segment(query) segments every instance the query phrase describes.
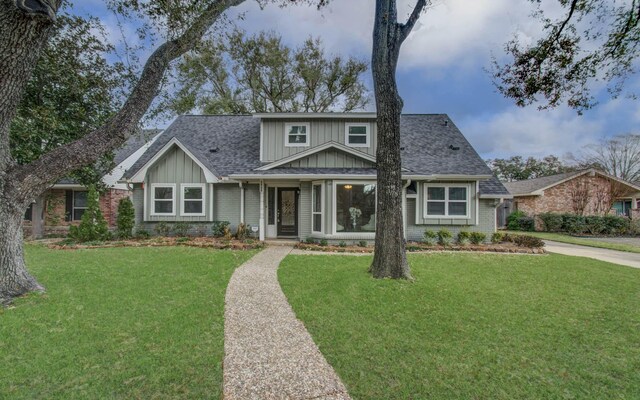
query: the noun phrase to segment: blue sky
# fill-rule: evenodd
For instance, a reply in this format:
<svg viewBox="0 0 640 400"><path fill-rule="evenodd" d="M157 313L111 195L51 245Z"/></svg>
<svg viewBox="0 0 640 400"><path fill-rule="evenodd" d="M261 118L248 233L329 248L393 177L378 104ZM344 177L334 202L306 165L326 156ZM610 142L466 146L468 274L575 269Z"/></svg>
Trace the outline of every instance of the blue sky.
<svg viewBox="0 0 640 400"><path fill-rule="evenodd" d="M549 154L563 155L578 152L582 146L614 135L635 132L640 121L640 102L627 99L609 100L604 89L595 88L600 104L580 117L574 110L563 107L548 111L539 111L535 105L520 109L496 92L486 69L490 67L491 56L503 57L502 45L516 33L525 40L533 40L540 32L540 24L529 17L530 3L525 0L437 0L421 18L414 30L403 46L397 78L406 113L448 113L483 158L517 155L540 157ZM254 0L248 0L228 14L230 19L249 32L271 30L279 32L288 44L297 45L310 36L321 37L328 53L356 57L366 60L370 58L373 17L373 0L334 0L321 12L314 7L300 6L282 8L271 4L262 10ZM113 41L117 42L121 36L114 17L106 11L100 0L89 0L75 7L78 12L95 14L104 22ZM543 6L550 15L560 15L556 0L543 0ZM414 0L399 0L399 16L408 15ZM640 80L635 77L628 82L629 87L640 87ZM371 78L367 75L366 82L371 87Z"/></svg>

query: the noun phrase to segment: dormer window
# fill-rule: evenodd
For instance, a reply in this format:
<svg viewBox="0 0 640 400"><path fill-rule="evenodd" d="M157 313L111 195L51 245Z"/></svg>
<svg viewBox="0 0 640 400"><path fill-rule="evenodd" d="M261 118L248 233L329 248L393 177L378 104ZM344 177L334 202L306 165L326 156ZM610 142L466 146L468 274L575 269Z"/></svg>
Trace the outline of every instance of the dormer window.
<svg viewBox="0 0 640 400"><path fill-rule="evenodd" d="M345 145L352 147L369 147L370 143L370 125L361 123L347 123L345 130Z"/></svg>
<svg viewBox="0 0 640 400"><path fill-rule="evenodd" d="M304 147L309 146L310 142L309 136L310 126L308 123L289 123L285 125L285 147Z"/></svg>

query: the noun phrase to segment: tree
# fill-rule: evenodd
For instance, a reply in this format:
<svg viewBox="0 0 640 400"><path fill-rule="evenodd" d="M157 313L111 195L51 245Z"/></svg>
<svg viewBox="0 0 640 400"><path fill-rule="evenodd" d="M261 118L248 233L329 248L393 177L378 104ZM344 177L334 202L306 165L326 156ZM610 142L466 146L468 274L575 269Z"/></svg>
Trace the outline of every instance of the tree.
<svg viewBox="0 0 640 400"><path fill-rule="evenodd" d="M119 201L117 213L116 223L117 229L117 236L120 238L127 239L133 237L133 230L135 223L135 212L133 203L129 197L125 197Z"/></svg>
<svg viewBox="0 0 640 400"><path fill-rule="evenodd" d="M538 159L530 157L525 160L522 156L513 156L507 159L491 159L486 161L496 177L502 181L510 182L515 181L531 179L558 174L572 171L574 168L566 165L556 156L551 155Z"/></svg>
<svg viewBox="0 0 640 400"><path fill-rule="evenodd" d="M557 0L565 13L559 20L552 20L539 8L535 14L543 25L543 36L531 45L517 37L506 43L505 49L511 60L503 66L495 59L493 74L497 88L504 96L514 99L517 105L526 106L544 98L545 102L540 108L555 107L565 102L580 112L591 107L596 103L589 86L596 81L605 81L612 96L616 97L621 93L626 79L635 72L636 65L635 61L640 53L638 38L640 34L640 6L636 0L622 2L593 0ZM540 7L540 0L528 0Z"/></svg>
<svg viewBox="0 0 640 400"><path fill-rule="evenodd" d="M603 139L598 143L585 146L583 153L575 159L582 168L594 168L599 169L609 174L630 182L640 182L640 135L632 134L616 136L612 138Z"/></svg>
<svg viewBox="0 0 640 400"><path fill-rule="evenodd" d="M70 226L70 237L80 242L99 241L105 240L109 238L109 234L108 225L101 211L99 201L99 195L94 185L90 185L87 194L87 207L82 215L80 224L77 226Z"/></svg>
<svg viewBox="0 0 640 400"><path fill-rule="evenodd" d="M404 103L399 94L395 75L401 46L409 35L427 4L426 0L417 1L408 19L404 24L398 22L396 0L376 0L373 36L372 67L377 114L378 142L376 154L377 168L377 208L375 248L374 259L369 271L377 278L410 278L410 268L406 257L404 235L402 209L402 191L400 141L400 117Z"/></svg>
<svg viewBox="0 0 640 400"><path fill-rule="evenodd" d="M330 58L326 56L320 39L309 38L299 48L291 48L283 44L280 36L273 33L262 33L248 37L241 30L235 30L223 41L208 40L192 52L184 56L177 68L177 83L179 90L160 106L160 110L168 109L178 114L186 113L198 109L210 114L240 114L256 112L323 112L336 110L347 112L363 108L368 102L366 86L361 82L361 77L367 69L367 64L352 57L346 60L339 57Z"/></svg>
<svg viewBox="0 0 640 400"><path fill-rule="evenodd" d="M136 0L109 1L114 9L132 14L146 14L155 26L164 28L163 33L164 41L149 57L122 105L115 114L98 127L72 142L51 149L30 162L21 164L12 156L10 146L10 126L17 113L18 107L41 54L53 32L62 0L1 0L0 5L0 69L2 76L0 83L0 298L2 302L25 293L44 289L26 270L23 253L22 234L22 216L29 203L58 179L81 167L93 164L104 154L120 146L136 128L157 94L166 72L172 61L191 50L224 11L243 2L245 0L222 0L200 1L181 0L169 2L159 2Z"/></svg>

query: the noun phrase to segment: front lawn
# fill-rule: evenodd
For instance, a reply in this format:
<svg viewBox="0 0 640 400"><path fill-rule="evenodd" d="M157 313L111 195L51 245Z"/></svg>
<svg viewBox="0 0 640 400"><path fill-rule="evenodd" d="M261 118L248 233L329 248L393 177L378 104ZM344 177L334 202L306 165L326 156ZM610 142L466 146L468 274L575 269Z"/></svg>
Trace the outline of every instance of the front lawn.
<svg viewBox="0 0 640 400"><path fill-rule="evenodd" d="M640 398L640 271L594 260L557 255L533 256L454 254L409 255L415 281L374 280L366 272L372 257L306 256L288 256L280 267L279 278L284 291L298 316L304 323L325 356L343 380L354 399L517 399Z"/></svg>
<svg viewBox="0 0 640 400"><path fill-rule="evenodd" d="M541 232L532 232L510 231L506 233L534 236L546 240L555 241L564 243L580 245L598 248L602 248L635 253L640 253L640 246L635 246L630 244L620 243L613 243L601 240L571 236L563 233Z"/></svg>
<svg viewBox="0 0 640 400"><path fill-rule="evenodd" d="M221 398L223 346L223 309L226 286L233 270L255 252L218 251L192 248L123 248L69 251L50 250L40 246L26 246L29 268L47 289L46 295L32 295L15 303L15 307L0 311L0 398L23 399L43 398L76 399L95 398Z"/></svg>

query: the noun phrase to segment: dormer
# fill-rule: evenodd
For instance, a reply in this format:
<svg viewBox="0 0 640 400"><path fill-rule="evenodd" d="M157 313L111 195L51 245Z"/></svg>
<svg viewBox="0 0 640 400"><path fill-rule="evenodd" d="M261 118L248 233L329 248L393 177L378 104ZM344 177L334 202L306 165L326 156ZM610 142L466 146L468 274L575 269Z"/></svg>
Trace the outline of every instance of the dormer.
<svg viewBox="0 0 640 400"><path fill-rule="evenodd" d="M375 156L376 146L376 113L264 113L262 114L254 114L254 118L259 118L261 122L260 137L260 162L269 163L281 160L326 144L337 144L368 156Z"/></svg>

